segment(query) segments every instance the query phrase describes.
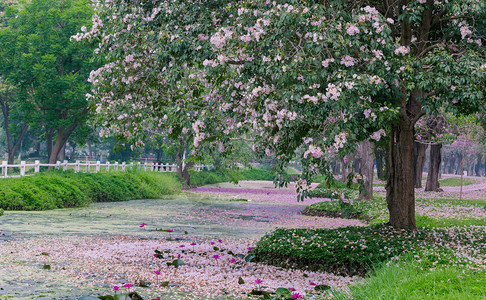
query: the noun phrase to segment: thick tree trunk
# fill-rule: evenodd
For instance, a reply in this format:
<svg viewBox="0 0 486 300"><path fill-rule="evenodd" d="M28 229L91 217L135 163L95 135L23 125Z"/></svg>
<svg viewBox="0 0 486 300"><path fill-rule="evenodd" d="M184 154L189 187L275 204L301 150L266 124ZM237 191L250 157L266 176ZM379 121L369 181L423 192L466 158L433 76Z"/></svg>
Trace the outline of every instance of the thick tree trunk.
<svg viewBox="0 0 486 300"><path fill-rule="evenodd" d="M427 179L425 191L441 191L439 181L439 174L441 159L441 152L442 144L432 144L430 152L430 160Z"/></svg>
<svg viewBox="0 0 486 300"><path fill-rule="evenodd" d="M387 196L387 203L390 216L390 224L395 227L399 228L416 229L415 218L414 172L414 140L413 123L403 110L400 115L400 119L392 125L390 137L390 153L389 160L390 172L386 186Z"/></svg>
<svg viewBox="0 0 486 300"><path fill-rule="evenodd" d="M64 161L66 157L66 143L64 143L64 144L61 148L58 154L57 160L58 159L60 161Z"/></svg>
<svg viewBox="0 0 486 300"><path fill-rule="evenodd" d="M64 146L71 134L77 126L77 124L72 124L70 127L66 128L62 127L58 130L56 140L52 148L49 158L49 164L55 164L57 160L59 153Z"/></svg>
<svg viewBox="0 0 486 300"><path fill-rule="evenodd" d="M357 146L357 150L359 158L361 169L360 167L360 172L363 177L364 183L364 188L360 195L360 199L371 200L373 197L373 187L374 165L374 157L372 143L368 140L360 142Z"/></svg>
<svg viewBox="0 0 486 300"><path fill-rule="evenodd" d="M423 144L416 141L414 143L414 184L415 188L421 188L422 186L422 175L424 170L426 155L426 150L428 146L427 144Z"/></svg>

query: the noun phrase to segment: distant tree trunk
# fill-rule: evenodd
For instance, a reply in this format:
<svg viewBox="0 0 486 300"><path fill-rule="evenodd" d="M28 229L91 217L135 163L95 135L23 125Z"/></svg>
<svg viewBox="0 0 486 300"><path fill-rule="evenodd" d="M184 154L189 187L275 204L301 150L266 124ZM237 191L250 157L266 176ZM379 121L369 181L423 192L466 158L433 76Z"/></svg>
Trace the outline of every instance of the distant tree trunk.
<svg viewBox="0 0 486 300"><path fill-rule="evenodd" d="M180 146L176 154L176 168L177 174L182 181L188 186L190 186L190 177L189 170L194 164L193 162L189 162L187 163L184 161L185 157L185 143L183 139L179 137Z"/></svg>
<svg viewBox="0 0 486 300"><path fill-rule="evenodd" d="M331 163L331 169L333 174L336 175L337 175L339 170L338 169L338 164L337 160L333 160Z"/></svg>
<svg viewBox="0 0 486 300"><path fill-rule="evenodd" d="M464 156L462 154L458 154L458 158L457 165L456 173L454 174L459 175L463 174L463 170L461 170L463 167L463 162Z"/></svg>
<svg viewBox="0 0 486 300"><path fill-rule="evenodd" d="M60 161L64 161L66 158L66 143L64 143L64 144L61 148L58 154L58 158L56 158Z"/></svg>
<svg viewBox="0 0 486 300"><path fill-rule="evenodd" d="M439 173L441 160L441 152L442 144L432 144L430 152L430 160L427 179L425 191L440 191L439 177Z"/></svg>
<svg viewBox="0 0 486 300"><path fill-rule="evenodd" d="M414 187L417 188L421 188L422 186L422 175L424 170L426 155L426 150L429 146L427 144L423 144L416 141L414 143Z"/></svg>
<svg viewBox="0 0 486 300"><path fill-rule="evenodd" d="M372 145L369 140L364 140L366 141L359 142L357 146L357 150L361 167L360 172L363 177L364 183L364 191L360 195L360 199L371 200L373 197L373 187L374 165L374 157Z"/></svg>
<svg viewBox="0 0 486 300"><path fill-rule="evenodd" d="M344 184L347 180L347 174L346 161L346 157L344 157L340 160L342 161L342 167L341 180Z"/></svg>
<svg viewBox="0 0 486 300"><path fill-rule="evenodd" d="M48 158L50 158L52 151L52 147L53 131L50 129L46 129L46 140L47 150Z"/></svg>
<svg viewBox="0 0 486 300"><path fill-rule="evenodd" d="M354 160L354 172L356 173L360 173L361 167L362 167L361 164L362 162L360 157L359 157Z"/></svg>
<svg viewBox="0 0 486 300"><path fill-rule="evenodd" d="M78 124L76 123L72 123L68 128L62 127L58 130L55 143L52 147L51 153L49 157L49 164L55 164L57 160L59 153ZM53 167L48 167L51 168Z"/></svg>
<svg viewBox="0 0 486 300"><path fill-rule="evenodd" d="M22 141L26 134L29 127L27 124L23 125L20 133L17 138L15 142L10 129L10 107L7 99L9 91L8 92L8 88L4 96L0 96L0 105L2 110L4 126L5 131L7 140L8 164L13 164L15 160L15 156L17 151L18 151Z"/></svg>
<svg viewBox="0 0 486 300"><path fill-rule="evenodd" d="M41 144L40 140L37 139L35 145L34 150L35 148L34 156L39 157L40 155Z"/></svg>
<svg viewBox="0 0 486 300"><path fill-rule="evenodd" d="M376 148L375 151L375 157L377 173L377 177L381 180L385 179L384 178L384 168L383 155L384 157L383 151L382 149Z"/></svg>
<svg viewBox="0 0 486 300"><path fill-rule="evenodd" d="M72 160L76 158L76 151L75 153L76 149L76 143L72 143L72 153L70 157L70 160Z"/></svg>
<svg viewBox="0 0 486 300"><path fill-rule="evenodd" d="M450 174L454 174L455 162L456 158L454 154L452 154L450 158L449 164L449 168L448 173Z"/></svg>

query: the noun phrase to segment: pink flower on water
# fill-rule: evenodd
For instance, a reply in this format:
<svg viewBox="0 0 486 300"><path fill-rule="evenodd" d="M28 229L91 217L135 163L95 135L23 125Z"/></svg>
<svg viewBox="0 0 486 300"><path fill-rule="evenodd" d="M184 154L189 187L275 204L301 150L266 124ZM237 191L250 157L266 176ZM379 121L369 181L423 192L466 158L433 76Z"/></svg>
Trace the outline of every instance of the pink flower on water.
<svg viewBox="0 0 486 300"><path fill-rule="evenodd" d="M287 288L291 291L296 291L296 289L291 287L292 288Z"/></svg>
<svg viewBox="0 0 486 300"><path fill-rule="evenodd" d="M114 285L113 290L117 291L121 288L119 286L115 286Z"/></svg>
<svg viewBox="0 0 486 300"><path fill-rule="evenodd" d="M194 246L197 244L194 242L189 245Z"/></svg>
<svg viewBox="0 0 486 300"><path fill-rule="evenodd" d="M256 279L255 282L258 286L259 285L263 282L261 279Z"/></svg>
<svg viewBox="0 0 486 300"><path fill-rule="evenodd" d="M171 229L167 230L167 232L173 232L173 230L169 230Z"/></svg>
<svg viewBox="0 0 486 300"><path fill-rule="evenodd" d="M219 239L218 242L222 243L223 242L222 239Z"/></svg>
<svg viewBox="0 0 486 300"><path fill-rule="evenodd" d="M311 281L310 284L311 285L315 286L317 284Z"/></svg>
<svg viewBox="0 0 486 300"><path fill-rule="evenodd" d="M160 297L156 297L156 300L160 300L161 298Z"/></svg>
<svg viewBox="0 0 486 300"><path fill-rule="evenodd" d="M157 275L160 275L161 274L160 270L156 270L153 272Z"/></svg>
<svg viewBox="0 0 486 300"><path fill-rule="evenodd" d="M252 247L248 247L248 251L251 251L253 248Z"/></svg>
<svg viewBox="0 0 486 300"><path fill-rule="evenodd" d="M154 257L157 258L158 256L158 254L154 254Z"/></svg>
<svg viewBox="0 0 486 300"><path fill-rule="evenodd" d="M219 260L220 256L216 254L216 255L213 256L213 258L217 260L218 258Z"/></svg>
<svg viewBox="0 0 486 300"><path fill-rule="evenodd" d="M139 227L141 227L141 228L145 226L146 225L148 225L146 223L142 223L142 225L141 223Z"/></svg>
<svg viewBox="0 0 486 300"><path fill-rule="evenodd" d="M293 295L292 293L292 299L300 299L304 297L298 293L294 293Z"/></svg>
<svg viewBox="0 0 486 300"><path fill-rule="evenodd" d="M214 242L210 242L211 245L214 245L216 243Z"/></svg>
<svg viewBox="0 0 486 300"><path fill-rule="evenodd" d="M134 286L132 285L134 284L126 284L122 287L124 287L128 289Z"/></svg>
<svg viewBox="0 0 486 300"><path fill-rule="evenodd" d="M234 259L233 257L230 261L231 263L235 263L236 261L235 257Z"/></svg>
<svg viewBox="0 0 486 300"><path fill-rule="evenodd" d="M178 247L184 248L185 246L186 245L181 245Z"/></svg>

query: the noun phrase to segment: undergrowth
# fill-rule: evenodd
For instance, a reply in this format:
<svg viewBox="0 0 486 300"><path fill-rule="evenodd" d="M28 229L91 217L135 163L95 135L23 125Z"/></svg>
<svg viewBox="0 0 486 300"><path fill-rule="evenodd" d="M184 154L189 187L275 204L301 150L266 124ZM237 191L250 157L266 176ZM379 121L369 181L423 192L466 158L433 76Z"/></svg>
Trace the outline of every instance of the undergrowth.
<svg viewBox="0 0 486 300"><path fill-rule="evenodd" d="M180 182L173 175L139 171L84 173L75 173L71 171L51 171L26 177L3 179L0 188L0 208L7 210L43 210L60 208L85 206L93 202L104 202L123 201L137 199L154 199L164 195L176 193L180 190Z"/></svg>

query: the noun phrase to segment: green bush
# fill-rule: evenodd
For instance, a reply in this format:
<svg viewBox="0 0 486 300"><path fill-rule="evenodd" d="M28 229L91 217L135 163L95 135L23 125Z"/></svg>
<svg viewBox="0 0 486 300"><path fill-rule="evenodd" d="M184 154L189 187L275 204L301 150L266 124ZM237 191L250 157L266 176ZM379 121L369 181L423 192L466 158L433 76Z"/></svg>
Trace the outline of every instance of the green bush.
<svg viewBox="0 0 486 300"><path fill-rule="evenodd" d="M338 200L325 201L312 204L306 207L302 212L302 214L312 216L323 216L328 217L339 218L358 219L369 220L369 218L364 210L360 206L355 204L359 201L351 202L340 199Z"/></svg>
<svg viewBox="0 0 486 300"><path fill-rule="evenodd" d="M274 173L270 171L261 169L250 168L239 171L238 169L234 171L230 170L206 171L202 171L198 172L192 171L190 173L190 177L191 185L200 186L210 184L214 184L222 182L236 182L239 180L266 180L270 181L274 179Z"/></svg>
<svg viewBox="0 0 486 300"><path fill-rule="evenodd" d="M133 171L119 172L81 173L53 171L32 176L17 178L3 179L0 188L0 208L7 210L42 210L60 208L85 206L93 202L100 202L123 201L135 199L144 199L157 198L163 195L175 193L180 190L180 184L175 176L151 172Z"/></svg>
<svg viewBox="0 0 486 300"><path fill-rule="evenodd" d="M410 251L416 246L425 241L428 231L415 231L397 230L390 226L380 225L381 226L357 227L347 227L335 229L278 229L264 236L252 251L256 260L281 267L305 269L330 272L341 275L363 275L373 267L405 252Z"/></svg>

